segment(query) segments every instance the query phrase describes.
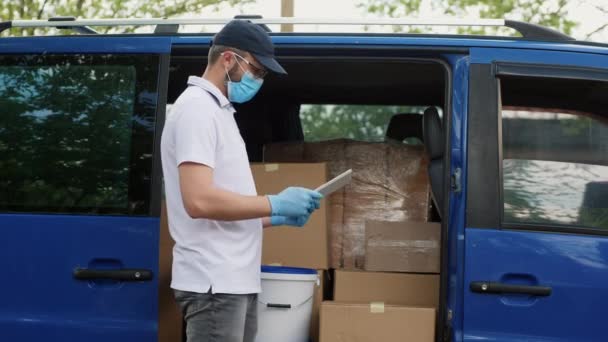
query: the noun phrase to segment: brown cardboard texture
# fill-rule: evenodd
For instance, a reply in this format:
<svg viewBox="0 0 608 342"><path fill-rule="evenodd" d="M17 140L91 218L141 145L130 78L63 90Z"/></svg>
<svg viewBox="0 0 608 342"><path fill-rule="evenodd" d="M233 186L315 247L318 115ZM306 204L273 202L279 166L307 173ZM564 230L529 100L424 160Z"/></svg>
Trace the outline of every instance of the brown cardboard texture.
<svg viewBox="0 0 608 342"><path fill-rule="evenodd" d="M272 227L264 229L264 234L262 260L263 264L277 264L287 266L312 268L317 269L325 269L329 268L328 243L328 234L327 230L329 207L327 199L322 199L320 208L313 213L305 226L301 228L289 227ZM278 163L252 164L251 167L258 194L263 195L278 193L290 186L299 186L314 189L328 181L326 163Z"/></svg>
<svg viewBox="0 0 608 342"><path fill-rule="evenodd" d="M386 305L380 303L366 304L352 304L332 302L323 302L321 309L321 323L320 342L405 342L433 342L435 337L435 308L422 308Z"/></svg>
<svg viewBox="0 0 608 342"><path fill-rule="evenodd" d="M353 269L363 269L365 256L365 220L398 221L424 221L428 220L429 192L429 185L427 173L427 160L422 147L402 144L363 142L341 139L328 141L305 143L278 143L265 145L264 158L267 162L303 161L310 162L326 161L331 179L348 169L353 169L353 180L345 189L332 195L330 234L330 244L331 264L332 268Z"/></svg>
<svg viewBox="0 0 608 342"><path fill-rule="evenodd" d="M340 302L352 302L359 303L382 302L388 304L414 306L429 307L437 307L439 294L439 275L433 274L417 274L351 271L335 270L334 300Z"/></svg>
<svg viewBox="0 0 608 342"><path fill-rule="evenodd" d="M366 236L365 270L370 271L427 273L440 273L440 245L441 227L440 223L416 222L400 222L366 221Z"/></svg>
<svg viewBox="0 0 608 342"><path fill-rule="evenodd" d="M313 298L313 308L311 320L310 333L310 337L312 340L312 342L319 342L319 334L320 314L321 304L325 298L324 297L324 292L327 285L326 278L326 270L318 270L318 278L320 282L319 286L315 286Z"/></svg>
<svg viewBox="0 0 608 342"><path fill-rule="evenodd" d="M159 272L158 276L159 282L158 304L159 308L158 337L158 342L166 342L181 341L182 335L182 316L174 299L173 290L170 288L172 264L172 252L174 244L169 232L167 216L166 204L163 200L161 207L160 240L159 247Z"/></svg>

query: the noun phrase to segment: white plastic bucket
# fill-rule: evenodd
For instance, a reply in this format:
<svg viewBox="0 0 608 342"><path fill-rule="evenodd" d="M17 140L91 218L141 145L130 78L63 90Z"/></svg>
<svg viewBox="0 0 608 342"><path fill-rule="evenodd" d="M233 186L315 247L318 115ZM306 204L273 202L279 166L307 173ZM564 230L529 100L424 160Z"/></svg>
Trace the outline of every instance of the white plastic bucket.
<svg viewBox="0 0 608 342"><path fill-rule="evenodd" d="M258 330L256 342L309 342L309 330L312 312L313 298L315 286L319 285L317 271L313 269L271 266L262 266L261 281L262 291L258 297Z"/></svg>

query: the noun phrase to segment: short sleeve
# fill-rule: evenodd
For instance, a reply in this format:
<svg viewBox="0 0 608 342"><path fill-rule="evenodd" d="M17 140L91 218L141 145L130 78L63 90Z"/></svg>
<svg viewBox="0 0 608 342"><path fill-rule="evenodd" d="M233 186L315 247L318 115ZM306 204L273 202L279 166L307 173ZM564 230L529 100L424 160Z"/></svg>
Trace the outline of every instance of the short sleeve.
<svg viewBox="0 0 608 342"><path fill-rule="evenodd" d="M201 107L191 103L190 108L185 108L176 122L175 139L175 149L177 166L185 162L192 162L205 165L214 168L215 166L217 140L218 136L217 127L213 113L206 112Z"/></svg>

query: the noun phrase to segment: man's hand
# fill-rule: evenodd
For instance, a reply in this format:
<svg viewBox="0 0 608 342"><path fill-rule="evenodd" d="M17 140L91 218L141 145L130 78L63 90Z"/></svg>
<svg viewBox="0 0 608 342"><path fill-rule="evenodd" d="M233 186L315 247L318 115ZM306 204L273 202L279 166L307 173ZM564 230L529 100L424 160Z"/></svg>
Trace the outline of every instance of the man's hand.
<svg viewBox="0 0 608 342"><path fill-rule="evenodd" d="M298 217L308 215L320 207L320 200L324 197L319 193L309 189L298 187L290 187L275 195L269 195L268 197L271 207L271 216Z"/></svg>
<svg viewBox="0 0 608 342"><path fill-rule="evenodd" d="M302 227L308 222L310 215L311 214L309 214L301 216L293 217L277 216L273 216L270 218L271 226L278 226L285 225L297 227Z"/></svg>

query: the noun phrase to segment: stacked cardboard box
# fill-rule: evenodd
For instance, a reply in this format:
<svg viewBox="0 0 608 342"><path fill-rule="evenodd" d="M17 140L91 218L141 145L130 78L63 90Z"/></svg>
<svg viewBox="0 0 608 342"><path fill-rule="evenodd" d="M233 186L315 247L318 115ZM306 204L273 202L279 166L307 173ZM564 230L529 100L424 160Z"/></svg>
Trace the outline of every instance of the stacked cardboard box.
<svg viewBox="0 0 608 342"><path fill-rule="evenodd" d="M429 189L424 152L421 147L397 144L356 142L347 140L337 140L319 143L288 143L266 145L265 161L286 163L253 165L254 177L260 194L277 192L288 186L297 185L314 188L349 168L353 169L353 182L324 202L326 225L324 232L329 232L330 259L322 269L336 268L331 284L333 288L333 301L320 304L320 342L347 341L433 341L439 292L439 269L440 229L438 224L428 223ZM310 226L317 231L316 239L304 240L307 246L298 246L299 239L285 235L275 241L265 236L264 262L279 263L283 265L320 268L318 264L309 263L319 252L319 246L326 246L328 235L320 236L318 232L323 230ZM313 162L326 162L327 173L324 179L314 177ZM295 252L296 258L279 257L283 254L293 256L293 246L305 248L310 254ZM292 176L273 174L277 167ZM318 312L318 300L324 297L317 293L314 312ZM273 253L265 251L275 245ZM294 234L283 229L281 234ZM276 255L270 259L265 256Z"/></svg>
<svg viewBox="0 0 608 342"><path fill-rule="evenodd" d="M329 212L328 201L324 198L320 208L312 214L310 220L303 228L283 227L273 227L264 229L262 264L309 268L317 269L320 282L320 286L316 287L313 299L313 313L311 319L310 335L314 342L318 341L319 327L319 315L321 303L324 298L324 290L327 284L326 277L329 266L328 245L328 232ZM251 165L258 195L276 194L290 186L299 186L314 189L328 180L326 163L269 163Z"/></svg>
<svg viewBox="0 0 608 342"><path fill-rule="evenodd" d="M343 341L347 342L364 341L404 341L429 342L434 341L435 333L435 315L438 304L439 288L439 274L392 273L335 270L334 301L323 302L321 306L320 342Z"/></svg>
<svg viewBox="0 0 608 342"><path fill-rule="evenodd" d="M396 341L433 341L435 334L435 311L439 305L440 267L440 224L433 223L366 221L366 272L335 270L334 302L324 302L321 311L321 342L335 341L339 337L344 341L365 341L369 340ZM346 314L349 318L345 321Z"/></svg>
<svg viewBox="0 0 608 342"><path fill-rule="evenodd" d="M323 199L320 208L313 213L304 228L282 227L265 228L264 233L262 260L262 264L269 264L318 269L327 269L329 265L328 248L328 237L327 226L329 221L326 200ZM323 163L297 164L282 163L284 164L252 164L251 167L257 191L259 195L277 194L286 188L292 186L299 186L313 189L327 181L327 166Z"/></svg>
<svg viewBox="0 0 608 342"><path fill-rule="evenodd" d="M258 194L274 194L290 186L314 188L348 169L353 169L353 181L344 189L324 200L320 209L314 213L305 228L268 228L264 230L263 263L317 269L321 283L314 294L311 336L315 342L319 337L319 323L321 331L320 341L433 341L434 323L439 291L439 226L427 222L429 210L429 182L427 174L427 161L422 147L399 144L360 142L342 139L315 143L278 143L267 145L264 152L265 164L251 164ZM163 208L161 228L159 279L159 341L181 341L182 320L169 287L171 270L171 254L173 243L169 235L165 212ZM323 302L325 289L334 286L333 296L334 302ZM328 268L337 268L332 281L328 281Z"/></svg>
<svg viewBox="0 0 608 342"><path fill-rule="evenodd" d="M433 342L435 338L435 309L429 308L418 308L394 305L385 305L381 303L347 303L323 302L321 312L321 323L320 342L355 342L364 341L401 342L407 341L416 342Z"/></svg>
<svg viewBox="0 0 608 342"><path fill-rule="evenodd" d="M353 169L353 180L345 189L332 195L330 201L330 264L332 268L353 269L363 269L365 262L365 220L398 221L426 221L428 217L429 201L429 185L427 173L427 162L423 148L419 146L410 146L402 144L361 142L341 139L329 141L309 143L278 143L265 145L264 158L266 162L327 162L330 179L348 169Z"/></svg>
<svg viewBox="0 0 608 342"><path fill-rule="evenodd" d="M365 270L370 271L426 273L440 273L440 255L441 227L439 223L421 222L398 222L366 221L366 249Z"/></svg>
<svg viewBox="0 0 608 342"><path fill-rule="evenodd" d="M377 272L353 271L335 270L334 294L333 299L337 302L357 302L361 303L380 302L387 304L421 307L430 307L434 308L438 306L439 284L439 274L420 274Z"/></svg>

